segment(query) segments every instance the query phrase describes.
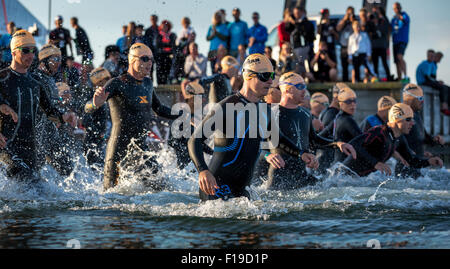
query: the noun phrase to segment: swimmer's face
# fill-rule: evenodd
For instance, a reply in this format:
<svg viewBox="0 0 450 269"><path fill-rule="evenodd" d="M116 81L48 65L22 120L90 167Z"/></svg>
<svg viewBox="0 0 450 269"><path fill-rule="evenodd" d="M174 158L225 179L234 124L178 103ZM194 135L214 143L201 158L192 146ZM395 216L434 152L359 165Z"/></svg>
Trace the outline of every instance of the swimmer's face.
<svg viewBox="0 0 450 269"><path fill-rule="evenodd" d="M385 109L378 111L379 116L385 121L389 120L388 119L388 116L390 107L387 109Z"/></svg>
<svg viewBox="0 0 450 269"><path fill-rule="evenodd" d="M349 98L349 99L342 101L339 102L340 106L340 109L346 113L352 115L355 113L357 107L356 98Z"/></svg>
<svg viewBox="0 0 450 269"><path fill-rule="evenodd" d="M146 56L136 57L135 56L136 60L135 60L132 65L134 70L139 73L145 76L149 75L151 70L152 64L152 55L144 55Z"/></svg>
<svg viewBox="0 0 450 269"><path fill-rule="evenodd" d="M412 118L407 118L409 119L404 119L400 121L397 122L397 125L400 130L401 130L402 134L409 134L415 123L414 119Z"/></svg>
<svg viewBox="0 0 450 269"><path fill-rule="evenodd" d="M20 65L24 68L29 68L31 65L33 61L35 54L36 53L30 51L32 50L36 50L36 47L35 47L29 46L31 47L24 47L17 49L12 52L13 59L16 63Z"/></svg>
<svg viewBox="0 0 450 269"><path fill-rule="evenodd" d="M58 70L59 67L61 63L61 57L56 55L52 55L54 56L50 56L48 60L50 70L49 70L51 74L55 74Z"/></svg>
<svg viewBox="0 0 450 269"><path fill-rule="evenodd" d="M271 86L274 80L270 79L268 81L264 82L260 80L255 76L253 77L247 81L250 89L257 95L255 96L261 97L261 98L267 95Z"/></svg>

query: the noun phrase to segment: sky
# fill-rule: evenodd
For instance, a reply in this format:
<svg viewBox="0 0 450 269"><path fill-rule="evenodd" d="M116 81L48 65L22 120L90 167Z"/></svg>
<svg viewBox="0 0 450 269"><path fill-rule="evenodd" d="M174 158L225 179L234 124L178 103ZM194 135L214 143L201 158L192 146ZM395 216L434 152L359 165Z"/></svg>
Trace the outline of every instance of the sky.
<svg viewBox="0 0 450 269"><path fill-rule="evenodd" d="M284 2L283 0L165 0L52 0L51 17L51 28L54 28L54 18L58 15L62 15L64 19L64 27L69 29L74 37L74 31L70 26L69 19L73 16L78 17L80 26L86 30L95 54L94 66L100 65L104 59L104 49L107 45L114 44L121 35L121 27L131 21L142 24L147 28L150 24L149 18L151 14L158 14L159 20L168 19L174 25L173 32L178 33L181 28L181 18L186 16L191 19L193 27L197 34L197 41L201 53L206 55L210 46L206 39L206 34L214 12L222 8L226 10L228 21L232 21L231 11L235 7L240 7L242 15L242 19L252 26L251 14L255 11L259 12L261 18L260 22L269 29L281 21ZM450 1L446 0L399 0L405 10L411 18L410 40L405 57L408 68L408 74L414 83L416 67L426 58L426 51L431 48L444 53L444 57L438 69L438 78L450 84L450 17L446 14L450 7ZM358 11L362 5L362 0L309 0L306 7L309 15L318 15L321 9L327 7L332 14L344 14L347 6L352 5ZM49 0L18 0L48 28ZM393 1L388 1L387 16L392 19L393 14L392 7ZM395 64L391 64L391 72L396 74ZM81 59L78 55L75 59Z"/></svg>

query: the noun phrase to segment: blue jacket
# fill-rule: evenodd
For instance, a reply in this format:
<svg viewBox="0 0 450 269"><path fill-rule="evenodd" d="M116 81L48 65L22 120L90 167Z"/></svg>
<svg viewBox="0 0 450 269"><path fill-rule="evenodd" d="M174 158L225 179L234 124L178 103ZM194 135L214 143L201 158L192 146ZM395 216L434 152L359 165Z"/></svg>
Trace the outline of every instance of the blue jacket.
<svg viewBox="0 0 450 269"><path fill-rule="evenodd" d="M256 39L252 47L249 48L249 54L260 53L260 54L264 54L265 44L268 38L268 32L266 27L260 24L256 25L255 25L249 29L249 37L253 37Z"/></svg>
<svg viewBox="0 0 450 269"><path fill-rule="evenodd" d="M433 68L433 62L429 62L426 60L423 61L423 62L418 65L416 72L416 78L417 84L422 85L427 81L427 77L431 77Z"/></svg>
<svg viewBox="0 0 450 269"><path fill-rule="evenodd" d="M230 50L237 50L239 45L243 44L246 45L248 44L248 31L249 31L247 23L243 21L237 21L239 22L234 22L230 23L228 27L230 35Z"/></svg>
<svg viewBox="0 0 450 269"><path fill-rule="evenodd" d="M404 21L402 21L396 17L393 18L391 22L392 30L393 43L396 44L402 42L408 43L409 41L409 37L410 19L406 12L402 12L402 16L404 17Z"/></svg>
<svg viewBox="0 0 450 269"><path fill-rule="evenodd" d="M211 40L210 41L210 51L213 51L218 49L220 45L222 45L226 48L228 48L227 40L223 40L216 36ZM229 32L228 28L226 24L221 24L217 26L216 27L216 31L225 36L229 37ZM210 26L207 33L207 37L209 37L211 35L212 31L212 26Z"/></svg>
<svg viewBox="0 0 450 269"><path fill-rule="evenodd" d="M0 46L1 48L5 48L6 49L2 51L2 61L5 62L10 62L12 61L12 57L10 48L10 44L12 37L10 34L5 34L1 36L0 41Z"/></svg>

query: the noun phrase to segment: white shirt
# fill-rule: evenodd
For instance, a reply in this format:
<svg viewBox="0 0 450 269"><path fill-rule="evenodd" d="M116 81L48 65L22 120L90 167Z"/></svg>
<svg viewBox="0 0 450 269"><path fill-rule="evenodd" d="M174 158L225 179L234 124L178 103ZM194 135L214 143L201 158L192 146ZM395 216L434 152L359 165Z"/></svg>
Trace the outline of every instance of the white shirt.
<svg viewBox="0 0 450 269"><path fill-rule="evenodd" d="M182 28L180 31L176 40L176 44L177 46L180 45L181 39L184 38L188 38L191 34L195 33L194 29L193 28L189 26L188 28Z"/></svg>
<svg viewBox="0 0 450 269"><path fill-rule="evenodd" d="M201 54L199 54L194 60L191 54L186 57L184 68L185 68L185 72L188 78L198 78L206 76L207 62L207 61L206 57Z"/></svg>
<svg viewBox="0 0 450 269"><path fill-rule="evenodd" d="M370 57L372 53L371 42L369 37L366 32L360 32L359 34L355 33L354 33L349 37L348 50L349 59L352 59L353 55L356 54L366 54Z"/></svg>

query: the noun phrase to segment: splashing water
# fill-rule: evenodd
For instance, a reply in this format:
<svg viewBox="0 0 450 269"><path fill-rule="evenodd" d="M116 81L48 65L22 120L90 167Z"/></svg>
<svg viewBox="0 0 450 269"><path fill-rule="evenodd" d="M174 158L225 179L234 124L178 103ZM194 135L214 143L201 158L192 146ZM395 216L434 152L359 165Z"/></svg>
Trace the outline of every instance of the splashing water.
<svg viewBox="0 0 450 269"><path fill-rule="evenodd" d="M383 248L450 248L450 192L449 170L443 169L435 170L423 169L421 178L388 178L378 172L363 178L345 176L335 173L313 186L293 191L268 191L263 183L253 184L249 189L252 199L238 198L225 201L219 200L199 203L197 173L192 163L182 170L177 169L175 154L171 148L163 148L160 152L143 153L135 160L133 167L142 166L147 158L154 157L160 165L160 172L154 175L145 170L138 174L125 172L119 185L104 192L102 182L102 168L89 168L83 156L74 160L75 168L70 177L62 178L48 165L41 172L43 180L36 187L8 180L2 171L0 175L0 247L66 248L68 240L78 240L82 248L146 248L226 248L230 247L251 248L308 248L312 247L331 248L367 248L368 240L375 239L380 241ZM154 184L147 184L140 180L142 176L150 177ZM163 183L160 189L153 188L159 183Z"/></svg>

